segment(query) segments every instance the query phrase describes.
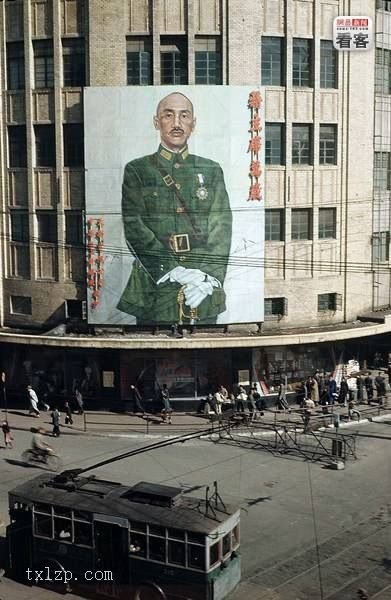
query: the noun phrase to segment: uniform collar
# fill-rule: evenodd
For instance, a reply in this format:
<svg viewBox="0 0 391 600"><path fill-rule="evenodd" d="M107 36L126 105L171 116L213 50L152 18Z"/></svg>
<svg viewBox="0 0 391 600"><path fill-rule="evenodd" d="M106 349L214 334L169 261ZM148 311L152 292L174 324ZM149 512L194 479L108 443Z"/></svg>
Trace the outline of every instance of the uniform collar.
<svg viewBox="0 0 391 600"><path fill-rule="evenodd" d="M163 162L184 162L188 158L189 154L188 146L187 145L183 148L177 153L170 151L160 144L159 146L158 153L160 159L163 159Z"/></svg>

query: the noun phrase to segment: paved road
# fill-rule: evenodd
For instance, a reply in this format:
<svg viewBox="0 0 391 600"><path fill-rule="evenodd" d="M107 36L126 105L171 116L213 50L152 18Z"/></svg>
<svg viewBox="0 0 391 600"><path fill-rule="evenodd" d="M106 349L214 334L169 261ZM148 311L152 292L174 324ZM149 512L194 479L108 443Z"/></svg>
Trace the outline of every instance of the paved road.
<svg viewBox="0 0 391 600"><path fill-rule="evenodd" d="M188 487L212 483L217 478L223 499L241 504L243 510L241 527L243 566L243 582L231 600L315 600L322 598L319 581L319 567L324 592L322 600L352 600L357 598L357 588L369 585L376 600L386 600L390 583L391 537L390 524L391 472L389 457L391 432L390 424L364 424L358 427L360 432L377 437L360 438L358 449L359 460L348 462L344 471L333 471L292 458L279 458L265 452L199 440L172 447L142 455L99 469L99 476L132 483L148 478L152 481ZM79 435L64 435L53 443L63 458L66 467L84 466L145 443L143 439L103 438ZM36 475L38 470L20 465L18 459L23 449L29 445L30 433L17 430L14 450L1 450L0 511L3 521L7 521L7 491L18 483ZM16 584L6 579L0 585L0 599L5 600L48 600L58 596ZM316 553L315 532L318 540L319 562Z"/></svg>

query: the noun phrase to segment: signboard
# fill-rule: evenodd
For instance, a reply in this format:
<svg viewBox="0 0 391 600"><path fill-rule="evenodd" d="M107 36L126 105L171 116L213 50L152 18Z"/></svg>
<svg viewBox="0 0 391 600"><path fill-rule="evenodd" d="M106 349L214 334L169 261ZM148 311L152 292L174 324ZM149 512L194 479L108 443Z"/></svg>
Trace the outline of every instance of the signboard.
<svg viewBox="0 0 391 600"><path fill-rule="evenodd" d="M263 98L260 90L240 86L165 86L167 87L85 88L86 199L88 318L90 324L146 325L163 324L220 324L263 321L264 212L263 203Z"/></svg>
<svg viewBox="0 0 391 600"><path fill-rule="evenodd" d="M371 49L373 44L372 25L372 21L370 17L366 16L339 16L334 18L333 25L333 45L337 50L348 51L361 51Z"/></svg>

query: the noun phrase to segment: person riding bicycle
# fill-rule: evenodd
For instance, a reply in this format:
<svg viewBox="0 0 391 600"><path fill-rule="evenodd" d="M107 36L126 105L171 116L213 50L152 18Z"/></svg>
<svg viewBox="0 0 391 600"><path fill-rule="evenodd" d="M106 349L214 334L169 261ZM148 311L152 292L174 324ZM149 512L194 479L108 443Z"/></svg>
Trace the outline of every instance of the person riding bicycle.
<svg viewBox="0 0 391 600"><path fill-rule="evenodd" d="M39 429L33 430L33 436L32 440L31 447L34 453L43 457L45 457L52 452L52 447L43 440L43 435L46 431L42 428L37 428Z"/></svg>

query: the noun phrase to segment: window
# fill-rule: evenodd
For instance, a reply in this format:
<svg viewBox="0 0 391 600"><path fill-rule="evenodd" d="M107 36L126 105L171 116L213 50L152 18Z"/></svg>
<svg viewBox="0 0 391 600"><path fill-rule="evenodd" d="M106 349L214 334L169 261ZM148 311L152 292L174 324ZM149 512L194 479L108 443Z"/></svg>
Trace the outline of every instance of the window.
<svg viewBox="0 0 391 600"><path fill-rule="evenodd" d="M391 0L377 0L376 3L376 8L381 9L385 11L391 12Z"/></svg>
<svg viewBox="0 0 391 600"><path fill-rule="evenodd" d="M292 209L291 214L291 236L292 240L308 240L312 239L312 228L311 209Z"/></svg>
<svg viewBox="0 0 391 600"><path fill-rule="evenodd" d="M319 136L319 161L320 165L325 165L329 164L336 165L337 163L337 125L320 125Z"/></svg>
<svg viewBox="0 0 391 600"><path fill-rule="evenodd" d="M150 40L146 38L136 39L131 39L127 40L127 85L152 85L153 81L152 72L152 45Z"/></svg>
<svg viewBox="0 0 391 600"><path fill-rule="evenodd" d="M63 127L64 160L64 167L82 167L84 164L84 131L83 124L65 124Z"/></svg>
<svg viewBox="0 0 391 600"><path fill-rule="evenodd" d="M320 88L337 88L337 52L333 46L333 41L321 40L320 45Z"/></svg>
<svg viewBox="0 0 391 600"><path fill-rule="evenodd" d="M287 299L283 297L278 298L265 298L264 303L264 311L265 317L282 316L287 315Z"/></svg>
<svg viewBox="0 0 391 600"><path fill-rule="evenodd" d="M182 566L186 566L186 561L185 544L177 541L168 540L168 563L174 564Z"/></svg>
<svg viewBox="0 0 391 600"><path fill-rule="evenodd" d="M265 134L265 164L270 164L285 165L285 157L284 152L285 148L284 131L284 124L280 123L266 123Z"/></svg>
<svg viewBox="0 0 391 600"><path fill-rule="evenodd" d="M52 212L47 212L41 211L37 213L38 229L38 241L46 243L57 243L57 217L56 213Z"/></svg>
<svg viewBox="0 0 391 600"><path fill-rule="evenodd" d="M15 126L8 126L8 138L9 160L9 167L20 167L25 168L27 165L27 148L26 129L25 125L19 125Z"/></svg>
<svg viewBox="0 0 391 600"><path fill-rule="evenodd" d="M172 41L174 40L161 40L161 84L187 84L187 45L184 40Z"/></svg>
<svg viewBox="0 0 391 600"><path fill-rule="evenodd" d="M382 48L376 48L375 61L375 93L382 94L391 94L391 50Z"/></svg>
<svg viewBox="0 0 391 600"><path fill-rule="evenodd" d="M319 239L336 239L336 208L319 208L318 225L318 235Z"/></svg>
<svg viewBox="0 0 391 600"><path fill-rule="evenodd" d="M292 124L292 164L308 165L312 164L312 152L311 135L312 129L311 125L304 124L306 125Z"/></svg>
<svg viewBox="0 0 391 600"><path fill-rule="evenodd" d="M29 232L28 211L19 211L13 210L10 215L11 225L11 241L16 242L20 242L25 243L29 241Z"/></svg>
<svg viewBox="0 0 391 600"><path fill-rule="evenodd" d="M219 559L219 542L217 542L211 546L209 550L209 566L211 567L217 563Z"/></svg>
<svg viewBox="0 0 391 600"><path fill-rule="evenodd" d="M11 310L11 314L32 315L32 302L31 297L17 296L10 296ZM37 529L50 535L50 522L48 525L48 518L50 519L50 517L45 517L44 515L38 515L42 518L38 520L38 526L36 521L36 532L37 534ZM38 533L38 535L45 535L45 533Z"/></svg>
<svg viewBox="0 0 391 600"><path fill-rule="evenodd" d="M53 49L52 40L41 40L37 41L33 41L34 59L35 88L52 88L54 85Z"/></svg>
<svg viewBox="0 0 391 600"><path fill-rule="evenodd" d="M318 294L318 312L342 310L342 298L341 294L331 293Z"/></svg>
<svg viewBox="0 0 391 600"><path fill-rule="evenodd" d="M195 40L195 84L202 84L217 85L222 83L221 53L220 46L220 42L219 38L197 38Z"/></svg>
<svg viewBox="0 0 391 600"><path fill-rule="evenodd" d="M283 86L285 82L284 79L284 38L280 37L262 37L262 54L261 67L262 85L272 85Z"/></svg>
<svg viewBox="0 0 391 600"><path fill-rule="evenodd" d="M35 149L36 153L35 160L36 167L55 167L55 132L54 125L34 125L35 141Z"/></svg>
<svg viewBox="0 0 391 600"><path fill-rule="evenodd" d="M85 43L84 39L76 39L66 39L62 40L63 58L63 85L66 87L81 87L85 85Z"/></svg>
<svg viewBox="0 0 391 600"><path fill-rule="evenodd" d="M149 559L164 562L166 561L166 542L164 538L159 538L151 536L149 538Z"/></svg>
<svg viewBox="0 0 391 600"><path fill-rule="evenodd" d="M372 239L373 253L373 262L387 262L389 259L389 252L390 234L387 230L382 232L377 232L373 233Z"/></svg>
<svg viewBox="0 0 391 600"><path fill-rule="evenodd" d="M391 190L391 152L374 152L374 187L375 191L386 191Z"/></svg>
<svg viewBox="0 0 391 600"><path fill-rule="evenodd" d="M188 550L188 567L191 568L201 570L205 570L205 549L203 546L199 546L191 544L188 544L187 548Z"/></svg>
<svg viewBox="0 0 391 600"><path fill-rule="evenodd" d="M308 39L293 39L293 58L292 85L299 87L308 87L312 86L312 40Z"/></svg>
<svg viewBox="0 0 391 600"><path fill-rule="evenodd" d="M280 209L265 209L265 241L284 241L284 211Z"/></svg>
<svg viewBox="0 0 391 600"><path fill-rule="evenodd" d="M66 244L75 245L83 245L83 236L82 217L80 213L75 212L71 211L67 211L65 215L66 225L65 240Z"/></svg>
<svg viewBox="0 0 391 600"><path fill-rule="evenodd" d="M6 47L7 57L7 86L8 90L20 90L25 88L25 78L24 55L24 51L23 42L9 42Z"/></svg>

